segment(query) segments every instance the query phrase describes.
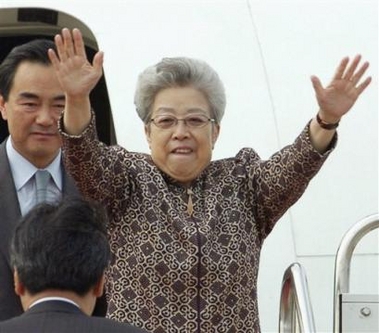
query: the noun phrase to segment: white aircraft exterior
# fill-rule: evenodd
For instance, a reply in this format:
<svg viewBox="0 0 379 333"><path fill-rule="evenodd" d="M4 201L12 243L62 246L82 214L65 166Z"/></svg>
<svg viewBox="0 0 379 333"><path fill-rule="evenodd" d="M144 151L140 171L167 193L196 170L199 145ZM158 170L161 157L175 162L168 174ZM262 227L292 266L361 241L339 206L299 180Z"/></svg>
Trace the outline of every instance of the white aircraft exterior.
<svg viewBox="0 0 379 333"><path fill-rule="evenodd" d="M105 52L104 70L117 143L133 151L149 151L144 135L143 126L135 111L133 101L134 89L138 74L145 68L168 56L188 56L203 59L218 71L225 85L227 96L227 107L219 138L214 151L214 159L234 156L239 149L246 146L252 147L265 159L285 145L291 143L318 110L310 78L312 74L318 75L324 85L328 83L342 57L360 54L371 63L368 72L374 79L348 115L344 117L338 129L339 143L320 172L312 181L304 195L280 220L272 233L265 242L261 257L258 294L262 332L276 332L278 328L279 302L283 272L291 263L298 262L305 268L317 332L331 332L333 325L333 287L335 255L341 240L346 231L359 220L378 212L378 2L374 0L261 0L108 0L76 1L36 0L32 1L0 0L0 35L21 26L28 36L28 24L14 24L1 16L4 9L30 7L51 9L79 20L75 23L89 39L94 37L99 49ZM378 231L372 231L358 244L353 257L350 280L350 291L359 294L379 294ZM54 29L45 24L40 24L44 33L53 35L69 22L62 19Z"/></svg>

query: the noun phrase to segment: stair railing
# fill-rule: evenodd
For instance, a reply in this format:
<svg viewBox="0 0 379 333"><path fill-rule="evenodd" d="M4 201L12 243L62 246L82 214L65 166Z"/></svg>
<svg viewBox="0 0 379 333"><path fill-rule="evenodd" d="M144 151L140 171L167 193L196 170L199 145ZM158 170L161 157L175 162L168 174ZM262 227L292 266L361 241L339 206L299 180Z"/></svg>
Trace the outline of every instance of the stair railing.
<svg viewBox="0 0 379 333"><path fill-rule="evenodd" d="M292 263L286 270L283 276L280 302L279 321L279 333L288 333L303 332L312 333L316 332L312 308L310 300L307 281L305 271L299 263Z"/></svg>
<svg viewBox="0 0 379 333"><path fill-rule="evenodd" d="M343 293L349 293L350 275L350 265L353 252L358 242L369 232L379 227L379 214L374 214L362 219L350 228L343 237L337 252L335 263L334 284L334 307L333 312L334 316L333 321L333 333L340 333L341 328L340 323L341 312L340 295Z"/></svg>

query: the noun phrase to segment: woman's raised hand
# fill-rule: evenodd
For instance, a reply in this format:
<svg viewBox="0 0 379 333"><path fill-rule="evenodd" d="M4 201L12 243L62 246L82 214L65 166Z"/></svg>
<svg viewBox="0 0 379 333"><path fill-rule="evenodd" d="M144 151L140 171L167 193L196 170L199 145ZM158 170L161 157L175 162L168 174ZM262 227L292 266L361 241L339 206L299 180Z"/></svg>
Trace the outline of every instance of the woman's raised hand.
<svg viewBox="0 0 379 333"><path fill-rule="evenodd" d="M335 123L339 121L341 117L349 111L356 101L361 93L364 91L371 81L371 77L367 77L364 81L360 82L370 63L364 62L359 68L358 66L361 59L361 55L357 55L349 66L349 58L347 57L343 58L338 66L334 76L329 85L324 88L321 83L318 77L312 75L311 79L316 95L320 110L319 113L321 118L325 121L331 123Z"/></svg>
<svg viewBox="0 0 379 333"><path fill-rule="evenodd" d="M49 57L56 71L58 79L65 93L72 98L88 96L99 80L102 75L103 56L103 52L97 52L93 60L92 64L88 61L83 40L82 35L79 29L73 29L71 34L69 29L63 27L61 34L56 35L54 40L57 48L57 55L53 50L49 50Z"/></svg>

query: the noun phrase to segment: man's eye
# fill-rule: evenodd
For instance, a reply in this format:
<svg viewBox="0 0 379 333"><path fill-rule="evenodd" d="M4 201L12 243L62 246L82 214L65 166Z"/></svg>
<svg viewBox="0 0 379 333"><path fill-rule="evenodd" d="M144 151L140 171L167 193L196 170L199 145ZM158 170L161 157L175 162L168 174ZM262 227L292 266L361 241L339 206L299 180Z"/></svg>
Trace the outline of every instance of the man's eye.
<svg viewBox="0 0 379 333"><path fill-rule="evenodd" d="M23 110L30 111L34 111L36 109L37 105L36 103L26 102L22 103L21 102L20 106Z"/></svg>

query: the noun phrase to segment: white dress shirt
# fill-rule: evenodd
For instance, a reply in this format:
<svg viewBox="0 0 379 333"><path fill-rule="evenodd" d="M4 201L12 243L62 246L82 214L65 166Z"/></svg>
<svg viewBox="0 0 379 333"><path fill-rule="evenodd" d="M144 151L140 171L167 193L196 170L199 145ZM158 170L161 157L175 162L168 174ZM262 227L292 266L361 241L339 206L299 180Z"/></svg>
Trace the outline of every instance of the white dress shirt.
<svg viewBox="0 0 379 333"><path fill-rule="evenodd" d="M40 303L48 301L54 301L59 300L57 301L62 301L73 304L79 308L80 308L79 305L70 299L63 297L45 297L41 298L32 303L29 307L29 309L34 306Z"/></svg>
<svg viewBox="0 0 379 333"><path fill-rule="evenodd" d="M35 181L33 176L38 169L14 149L11 143L11 138L9 138L6 143L6 150L10 165L11 172L13 177L20 207L21 213L24 216L36 203L36 194ZM52 202L59 201L62 196L62 177L61 154L60 150L56 157L44 170L48 170L51 175L47 190L47 201Z"/></svg>

